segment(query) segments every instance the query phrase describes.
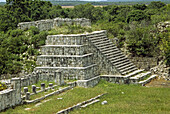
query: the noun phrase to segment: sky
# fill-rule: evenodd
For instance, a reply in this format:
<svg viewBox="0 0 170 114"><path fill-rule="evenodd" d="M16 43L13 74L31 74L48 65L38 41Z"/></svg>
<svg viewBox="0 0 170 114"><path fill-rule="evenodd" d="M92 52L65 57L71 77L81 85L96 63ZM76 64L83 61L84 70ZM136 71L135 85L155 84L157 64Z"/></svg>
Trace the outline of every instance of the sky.
<svg viewBox="0 0 170 114"><path fill-rule="evenodd" d="M6 2L6 0L0 0L0 2Z"/></svg>

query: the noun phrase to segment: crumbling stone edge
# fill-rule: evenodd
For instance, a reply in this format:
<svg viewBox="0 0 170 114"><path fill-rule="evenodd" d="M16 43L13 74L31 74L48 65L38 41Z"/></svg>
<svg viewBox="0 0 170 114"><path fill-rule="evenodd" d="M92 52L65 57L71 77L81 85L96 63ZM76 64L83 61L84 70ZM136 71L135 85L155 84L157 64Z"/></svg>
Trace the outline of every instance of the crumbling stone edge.
<svg viewBox="0 0 170 114"><path fill-rule="evenodd" d="M55 94L59 94L71 89L75 87L76 87L76 82L71 82L73 83L69 83L69 86L59 90L55 91L44 96L33 100L27 100L23 101L24 104L27 103L25 104L36 103L40 101L45 99L46 98Z"/></svg>
<svg viewBox="0 0 170 114"><path fill-rule="evenodd" d="M55 114L68 114L69 112L74 110L75 109L81 108L81 106L93 101L97 99L106 94L108 93L104 93L102 94L101 94L97 96L82 102L72 106L73 107L69 107L60 111L59 111Z"/></svg>

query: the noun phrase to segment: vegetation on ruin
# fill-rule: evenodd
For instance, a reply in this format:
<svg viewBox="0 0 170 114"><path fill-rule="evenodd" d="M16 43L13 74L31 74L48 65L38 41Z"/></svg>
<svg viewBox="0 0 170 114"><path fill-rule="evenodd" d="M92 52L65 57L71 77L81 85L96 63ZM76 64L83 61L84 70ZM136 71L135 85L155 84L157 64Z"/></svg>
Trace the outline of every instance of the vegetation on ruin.
<svg viewBox="0 0 170 114"><path fill-rule="evenodd" d="M81 34L87 32L92 32L93 31L91 27L82 27L79 25L65 25L58 27L53 27L55 28L49 31L48 32L49 35L66 34Z"/></svg>
<svg viewBox="0 0 170 114"><path fill-rule="evenodd" d="M10 30L4 34L5 33L0 33L0 70L0 74L6 74L8 73L13 74L13 73L17 74L18 73L22 71L20 70L25 70L29 72L31 72L36 65L35 60L36 62L36 57L39 53L38 48L39 50L39 46L44 45L47 34L47 32L41 32L35 27L31 27L31 29L26 31L21 30L17 29L13 30Z"/></svg>
<svg viewBox="0 0 170 114"><path fill-rule="evenodd" d="M13 109L11 108L1 113L23 113L21 114L28 113L56 113L56 112L74 105L89 99L103 93L107 93L107 94L100 98L100 102L97 103L87 107L88 108L75 110L71 114L93 114L95 113L100 114L121 113L152 113L169 113L170 111L169 107L170 105L170 88L150 87L151 88L134 85L122 85L110 83L105 81L101 80L99 84L93 88L85 88L77 87L61 94L52 96L39 103L43 103L37 107L35 103L26 105L18 106ZM101 105L101 102L104 101L105 99L108 103L104 105ZM45 102L43 101L50 99L49 100L51 101ZM29 110L25 110L26 108L30 108ZM56 99L58 98L63 98L61 99Z"/></svg>
<svg viewBox="0 0 170 114"><path fill-rule="evenodd" d="M0 82L0 91L7 89L7 88L6 84Z"/></svg>
<svg viewBox="0 0 170 114"><path fill-rule="evenodd" d="M58 5L52 5L52 3L45 1L33 0L22 0L19 2L15 0L7 0L7 4L3 6L0 6L0 70L0 74L16 74L24 70L31 72L36 65L36 57L39 53L38 49L40 46L45 44L45 39L48 34L69 34L89 32L103 29L107 30L109 38L117 38L119 41L118 47L120 48L127 49L131 56L153 57L157 57L162 56L165 60L164 62L168 65L170 65L170 28L163 32L160 32L157 27L158 22L164 22L170 20L170 4L166 4L162 2L156 1L152 2L148 5L143 4L125 5L110 5L102 7L95 7L90 4L78 5L73 8L63 8ZM26 31L16 29L19 22L34 21L44 19L52 19L56 17L69 18L89 18L92 22L92 28L83 28L79 26L73 26L75 25L59 27L55 29L48 32L43 31L41 32L34 27L29 30L24 30Z"/></svg>

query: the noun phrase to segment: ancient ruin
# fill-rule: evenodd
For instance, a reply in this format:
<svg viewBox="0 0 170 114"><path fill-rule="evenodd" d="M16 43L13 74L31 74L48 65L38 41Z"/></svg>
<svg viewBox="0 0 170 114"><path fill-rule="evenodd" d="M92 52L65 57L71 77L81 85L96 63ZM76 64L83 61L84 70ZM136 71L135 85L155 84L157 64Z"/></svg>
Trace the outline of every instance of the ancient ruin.
<svg viewBox="0 0 170 114"><path fill-rule="evenodd" d="M55 27L57 26L68 25L74 25L87 26L91 26L91 21L89 19L81 18L72 19L68 18L54 18L56 19L51 19L41 20L29 22L23 22L18 24L18 28L24 30L28 29L32 26L38 27L37 28L41 31L46 30L50 30Z"/></svg>
<svg viewBox="0 0 170 114"><path fill-rule="evenodd" d="M103 30L101 31L97 31L90 33L81 34L61 35L51 35L47 36L46 45L41 47L41 55L37 57L37 63L38 67L36 67L33 73L29 75L18 78L11 79L11 84L9 89L0 92L0 111L10 107L15 106L24 102L29 103L36 102L54 94L58 94L62 92L70 89L76 86L87 87L92 87L96 85L102 79L113 83L126 84L139 84L144 85L149 82L156 77L156 75L152 75L151 72L144 71L143 69L138 69L107 37L107 31ZM37 26L41 30L47 30L55 25L60 27L61 23L58 17L57 19L45 21L38 22L20 23L19 26L22 29L26 29L32 26ZM74 82L69 84L69 86L64 88L60 90L55 91L43 97L33 100L29 101L30 96L37 93L42 92L49 89L55 88L56 86L64 84L64 80L75 80ZM56 85L50 84L48 88L45 88L45 86L42 82L41 86L41 90L37 91L34 84L40 81L55 81ZM32 93L28 92L28 88L25 86L30 86L28 85L32 85ZM24 93L23 91L24 96L22 96L21 91L21 87L24 87ZM70 25L72 20L65 19ZM81 19L76 22L84 26L84 24L80 23ZM91 25L88 20L85 25Z"/></svg>

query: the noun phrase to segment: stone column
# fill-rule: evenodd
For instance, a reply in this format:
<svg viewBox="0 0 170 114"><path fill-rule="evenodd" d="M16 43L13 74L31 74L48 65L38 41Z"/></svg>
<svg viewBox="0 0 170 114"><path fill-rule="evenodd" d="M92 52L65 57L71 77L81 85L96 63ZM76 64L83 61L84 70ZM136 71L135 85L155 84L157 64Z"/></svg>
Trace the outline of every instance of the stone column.
<svg viewBox="0 0 170 114"><path fill-rule="evenodd" d="M34 85L32 85L32 92L36 94L36 86Z"/></svg>
<svg viewBox="0 0 170 114"><path fill-rule="evenodd" d="M59 85L65 84L64 83L64 81L63 76L61 72L54 72L55 82Z"/></svg>
<svg viewBox="0 0 170 114"><path fill-rule="evenodd" d="M25 95L28 91L28 87L24 87L24 93Z"/></svg>
<svg viewBox="0 0 170 114"><path fill-rule="evenodd" d="M15 104L20 104L21 102L21 79L19 78L13 78L11 79L11 83L13 87L13 88L15 91Z"/></svg>
<svg viewBox="0 0 170 114"><path fill-rule="evenodd" d="M30 100L30 92L27 92L26 95L25 99L28 100Z"/></svg>
<svg viewBox="0 0 170 114"><path fill-rule="evenodd" d="M51 89L53 89L53 83L49 83L50 90Z"/></svg>
<svg viewBox="0 0 170 114"><path fill-rule="evenodd" d="M44 92L45 88L45 83L41 83L41 90L43 90Z"/></svg>

